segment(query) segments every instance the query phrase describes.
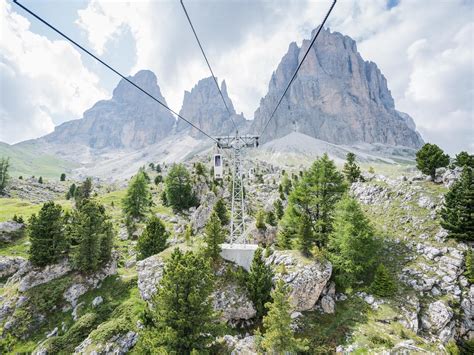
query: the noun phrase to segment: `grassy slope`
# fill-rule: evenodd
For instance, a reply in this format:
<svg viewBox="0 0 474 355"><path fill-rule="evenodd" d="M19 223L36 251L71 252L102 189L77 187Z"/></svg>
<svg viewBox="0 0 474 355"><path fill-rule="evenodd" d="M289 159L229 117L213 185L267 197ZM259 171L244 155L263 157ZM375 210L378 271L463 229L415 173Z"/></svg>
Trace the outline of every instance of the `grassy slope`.
<svg viewBox="0 0 474 355"><path fill-rule="evenodd" d="M0 142L0 157L6 157L10 158L10 175L16 177L21 175L26 176L41 176L50 178L51 177L59 177L61 173L70 171L78 165L76 164L47 154L39 153L36 148L32 145L13 146Z"/></svg>

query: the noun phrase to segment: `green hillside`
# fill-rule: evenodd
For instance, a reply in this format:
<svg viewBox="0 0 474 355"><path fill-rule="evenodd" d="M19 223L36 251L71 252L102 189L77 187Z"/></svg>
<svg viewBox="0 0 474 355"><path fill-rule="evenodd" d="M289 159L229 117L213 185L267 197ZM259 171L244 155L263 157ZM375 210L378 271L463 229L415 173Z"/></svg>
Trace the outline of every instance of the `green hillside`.
<svg viewBox="0 0 474 355"><path fill-rule="evenodd" d="M16 177L20 175L29 176L58 177L63 172L67 172L76 167L76 164L50 155L39 152L34 145L24 144L20 146L16 145L11 145L1 142L0 143L0 157L6 157L10 158L10 175Z"/></svg>

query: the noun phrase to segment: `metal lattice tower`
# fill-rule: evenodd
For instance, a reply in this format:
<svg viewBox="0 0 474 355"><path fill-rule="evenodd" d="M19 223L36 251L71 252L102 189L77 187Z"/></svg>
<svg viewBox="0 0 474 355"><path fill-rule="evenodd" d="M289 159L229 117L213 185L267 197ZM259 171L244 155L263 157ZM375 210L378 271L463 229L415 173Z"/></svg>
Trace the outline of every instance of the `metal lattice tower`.
<svg viewBox="0 0 474 355"><path fill-rule="evenodd" d="M244 183L244 174L242 160L242 153L245 148L256 147L258 146L258 136L249 136L251 135L239 136L237 133L236 136L216 137L218 142L217 145L219 149L228 149L232 150L233 165L232 184L231 218L231 229L230 242L232 243L243 240L246 244L245 225L245 206Z"/></svg>

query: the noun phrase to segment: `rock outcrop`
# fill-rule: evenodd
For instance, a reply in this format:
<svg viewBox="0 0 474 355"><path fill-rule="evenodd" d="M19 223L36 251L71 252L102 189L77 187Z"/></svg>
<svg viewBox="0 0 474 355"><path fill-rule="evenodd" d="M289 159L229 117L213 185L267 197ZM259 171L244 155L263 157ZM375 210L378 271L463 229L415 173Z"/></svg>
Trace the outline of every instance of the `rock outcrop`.
<svg viewBox="0 0 474 355"><path fill-rule="evenodd" d="M295 311L306 311L312 309L318 300L331 276L332 270L332 266L328 261L321 262L317 260L306 259L296 254L298 252L284 251L274 251L266 260L266 264L271 266L275 272L275 278L281 279L291 287L290 300Z"/></svg>
<svg viewBox="0 0 474 355"><path fill-rule="evenodd" d="M227 87L224 80L221 85L221 91L231 115L230 117L214 81L213 77L209 77L199 81L190 92L185 90L183 104L179 114L209 134L214 135L226 135L236 130L231 120L232 118L237 126L243 128L247 122L242 114L236 114L233 104L227 93ZM177 124L177 131L190 130L192 135L198 137L202 137L201 133L180 119Z"/></svg>
<svg viewBox="0 0 474 355"><path fill-rule="evenodd" d="M24 227L24 225L20 223L18 223L14 221L7 221L5 222L0 222L0 243L8 243L12 241L22 235Z"/></svg>
<svg viewBox="0 0 474 355"><path fill-rule="evenodd" d="M1 278L13 275L15 273L21 268L23 264L27 262L24 258L20 257L8 256L0 256L0 278Z"/></svg>
<svg viewBox="0 0 474 355"><path fill-rule="evenodd" d="M98 342L91 337L87 337L80 345L75 348L74 354L109 354L122 355L128 353L131 348L135 345L138 340L138 334L133 331L129 331L124 334L117 334L113 336L105 342Z"/></svg>
<svg viewBox="0 0 474 355"><path fill-rule="evenodd" d="M40 139L49 143L64 144L78 144L97 149L118 148L125 148L140 149L164 139L172 130L176 120L169 111L132 85L122 79L114 90L112 99L99 101L91 108L85 112L83 118L66 122L56 127L54 132ZM162 102L166 104L166 100L162 95L155 74L147 70L143 70L128 78L144 89Z"/></svg>
<svg viewBox="0 0 474 355"><path fill-rule="evenodd" d="M415 129L414 121L406 114L396 111L394 101L387 87L387 81L375 63L364 61L357 50L356 42L349 37L327 29L323 29L304 62L297 76L262 138L262 142L285 136L291 132L296 131L332 143L349 145L361 142L411 147L416 148L422 146L423 141ZM282 93L310 44L310 40L304 40L301 47L293 42L274 73L269 84L268 94L262 99L256 112L251 132L260 132L269 118Z"/></svg>

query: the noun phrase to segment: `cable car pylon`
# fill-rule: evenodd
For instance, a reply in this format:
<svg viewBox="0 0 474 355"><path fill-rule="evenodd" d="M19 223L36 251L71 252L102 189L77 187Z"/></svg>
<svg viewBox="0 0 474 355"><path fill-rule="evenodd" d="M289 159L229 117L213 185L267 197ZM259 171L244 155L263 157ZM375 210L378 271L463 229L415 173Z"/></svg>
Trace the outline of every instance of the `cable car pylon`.
<svg viewBox="0 0 474 355"><path fill-rule="evenodd" d="M232 165L232 180L231 203L230 241L230 243L239 242L247 243L245 224L245 203L244 180L242 157L243 150L247 148L256 148L259 144L259 136L255 135L244 135L240 136L237 131L236 136L224 136L214 137L217 141L217 149L231 150L231 156L233 160ZM222 175L223 158L219 153L214 156L214 175L215 179L222 179Z"/></svg>

